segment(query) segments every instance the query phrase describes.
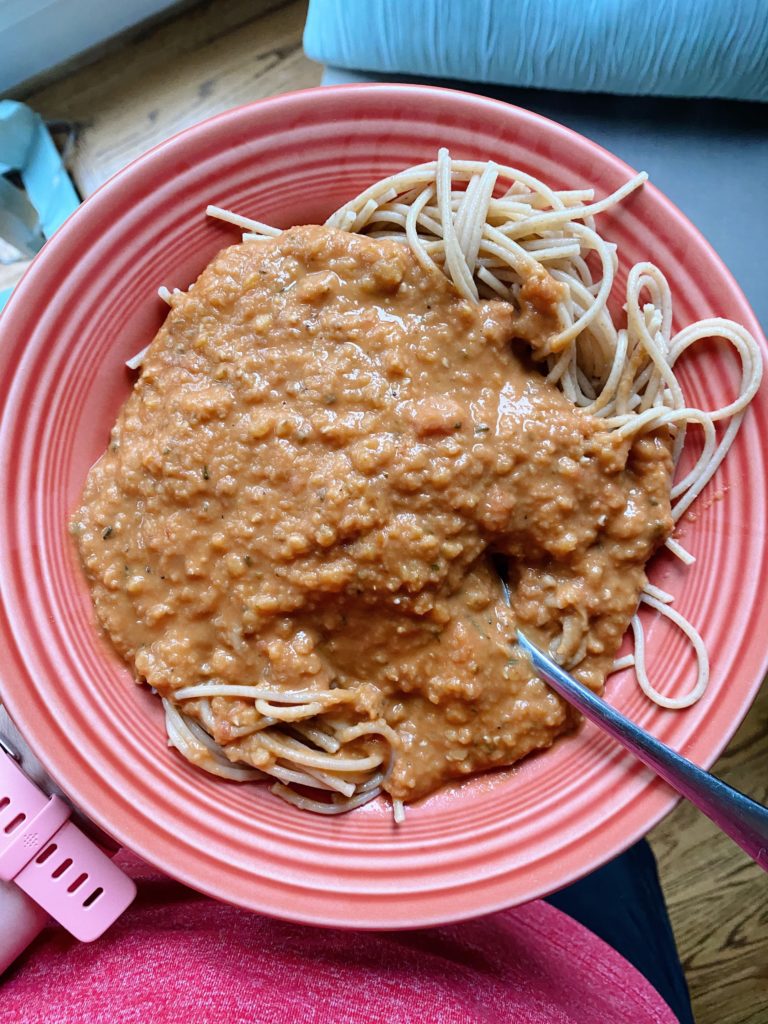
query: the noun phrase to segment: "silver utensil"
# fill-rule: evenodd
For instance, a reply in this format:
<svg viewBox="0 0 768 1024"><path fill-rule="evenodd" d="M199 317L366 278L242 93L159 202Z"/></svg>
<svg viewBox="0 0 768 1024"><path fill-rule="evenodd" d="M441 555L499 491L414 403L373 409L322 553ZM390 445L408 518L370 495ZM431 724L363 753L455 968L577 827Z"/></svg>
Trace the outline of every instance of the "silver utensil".
<svg viewBox="0 0 768 1024"><path fill-rule="evenodd" d="M532 644L518 631L518 643L528 655L536 671L560 695L591 721L610 735L696 806L749 855L759 866L768 872L768 808L764 807L685 758L629 720L609 704L580 683Z"/></svg>

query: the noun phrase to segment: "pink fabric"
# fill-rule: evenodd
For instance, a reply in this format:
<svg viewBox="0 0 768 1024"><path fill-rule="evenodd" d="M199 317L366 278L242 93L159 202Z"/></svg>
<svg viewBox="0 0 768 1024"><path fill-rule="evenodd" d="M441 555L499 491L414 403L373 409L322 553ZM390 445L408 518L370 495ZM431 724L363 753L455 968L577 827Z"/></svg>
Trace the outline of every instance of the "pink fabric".
<svg viewBox="0 0 768 1024"><path fill-rule="evenodd" d="M287 924L211 901L160 875L125 852L118 860L138 881L139 895L135 904L101 940L89 945L79 944L58 928L49 928L0 982L0 1020L28 1024L200 1024L215 1021L231 1024L438 1024L674 1024L675 1016L646 980L611 948L564 914L541 902L451 926L396 934L331 931Z"/></svg>

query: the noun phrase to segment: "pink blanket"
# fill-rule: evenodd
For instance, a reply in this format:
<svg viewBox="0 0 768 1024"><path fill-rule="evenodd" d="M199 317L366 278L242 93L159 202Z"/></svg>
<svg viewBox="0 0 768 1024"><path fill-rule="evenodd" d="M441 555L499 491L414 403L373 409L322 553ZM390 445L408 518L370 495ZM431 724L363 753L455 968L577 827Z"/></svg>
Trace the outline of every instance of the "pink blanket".
<svg viewBox="0 0 768 1024"><path fill-rule="evenodd" d="M673 1024L676 1017L640 973L586 929L542 901L456 925L402 933L368 933L324 930L288 924L211 901L160 875L125 852L118 860L137 880L140 892L136 903L99 942L83 946L51 926L0 983L0 1020L12 1024L208 1024L438 1024Z"/></svg>

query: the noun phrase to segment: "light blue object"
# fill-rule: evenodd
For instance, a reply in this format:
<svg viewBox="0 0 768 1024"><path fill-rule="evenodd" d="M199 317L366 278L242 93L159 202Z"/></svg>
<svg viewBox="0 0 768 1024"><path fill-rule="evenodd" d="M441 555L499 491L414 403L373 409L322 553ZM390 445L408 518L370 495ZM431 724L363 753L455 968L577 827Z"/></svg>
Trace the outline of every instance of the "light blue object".
<svg viewBox="0 0 768 1024"><path fill-rule="evenodd" d="M315 0L311 0L303 41L307 56L321 63L341 68L566 91L687 97L710 97L768 101L768 0L526 0Z"/></svg>
<svg viewBox="0 0 768 1024"><path fill-rule="evenodd" d="M0 235L25 255L33 255L78 206L80 201L53 140L40 116L23 104L3 99L0 103L0 175L13 171L19 172L24 188L23 192L4 178L0 177ZM0 310L8 298L11 290L0 291Z"/></svg>

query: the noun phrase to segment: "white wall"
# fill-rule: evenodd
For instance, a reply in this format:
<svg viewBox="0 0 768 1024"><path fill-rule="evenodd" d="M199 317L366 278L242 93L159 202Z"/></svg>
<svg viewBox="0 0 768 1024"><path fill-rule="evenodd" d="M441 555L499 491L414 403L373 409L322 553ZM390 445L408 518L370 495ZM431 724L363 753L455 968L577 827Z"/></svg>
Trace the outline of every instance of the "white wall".
<svg viewBox="0 0 768 1024"><path fill-rule="evenodd" d="M72 57L172 5L176 0L0 0L0 93L9 93L18 84Z"/></svg>

